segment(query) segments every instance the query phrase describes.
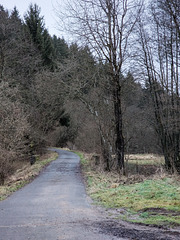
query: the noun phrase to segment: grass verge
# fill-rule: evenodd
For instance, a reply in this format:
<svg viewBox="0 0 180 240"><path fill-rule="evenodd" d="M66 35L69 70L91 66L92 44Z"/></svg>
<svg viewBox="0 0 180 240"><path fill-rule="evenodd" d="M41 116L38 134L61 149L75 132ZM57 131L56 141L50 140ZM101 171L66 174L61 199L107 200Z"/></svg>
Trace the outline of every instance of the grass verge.
<svg viewBox="0 0 180 240"><path fill-rule="evenodd" d="M90 160L84 158L81 153L81 163L84 175L87 181L87 191L95 203L112 210L116 213L116 217L127 221L151 225L171 227L180 226L180 180L178 176L171 176L164 174L166 173L160 174L160 173L145 177L138 175L131 175L128 177L120 177L116 172L108 173L96 168L92 167L92 164ZM148 168L148 163L146 158L145 161L146 168ZM149 165L153 165L151 161ZM142 161L141 165L143 165Z"/></svg>
<svg viewBox="0 0 180 240"><path fill-rule="evenodd" d="M5 199L14 192L21 188L34 179L40 172L40 171L52 161L56 159L58 156L59 155L55 152L52 152L48 151L47 153L43 155L38 159L37 160L34 165L31 166L29 163L24 164L22 168L18 169L15 173L6 180L4 185L2 186L0 186L0 201Z"/></svg>

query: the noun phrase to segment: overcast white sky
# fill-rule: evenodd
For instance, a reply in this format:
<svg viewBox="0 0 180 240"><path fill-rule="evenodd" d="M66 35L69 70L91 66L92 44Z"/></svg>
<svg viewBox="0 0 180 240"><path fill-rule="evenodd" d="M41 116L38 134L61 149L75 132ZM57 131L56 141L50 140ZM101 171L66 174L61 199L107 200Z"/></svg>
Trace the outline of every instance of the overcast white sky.
<svg viewBox="0 0 180 240"><path fill-rule="evenodd" d="M0 0L0 4L4 6L5 9L11 10L16 6L21 16L22 17L23 17L28 8L31 3L33 4L36 3L41 9L41 16L44 16L45 24L46 24L46 28L48 28L50 34L52 35L54 34L60 37L62 37L60 32L57 29L57 18L55 12L53 8L57 5L57 0Z"/></svg>

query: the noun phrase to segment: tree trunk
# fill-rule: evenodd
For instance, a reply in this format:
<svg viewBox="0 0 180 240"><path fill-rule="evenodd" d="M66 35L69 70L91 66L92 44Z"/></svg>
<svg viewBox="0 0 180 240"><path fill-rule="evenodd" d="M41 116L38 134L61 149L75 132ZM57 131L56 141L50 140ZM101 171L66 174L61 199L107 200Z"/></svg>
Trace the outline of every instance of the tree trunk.
<svg viewBox="0 0 180 240"><path fill-rule="evenodd" d="M174 160L175 169L176 169L179 174L180 172L180 133L176 133L174 137L175 139L174 143L175 145Z"/></svg>
<svg viewBox="0 0 180 240"><path fill-rule="evenodd" d="M124 142L123 131L122 118L121 99L121 87L119 81L119 75L116 75L114 78L114 92L113 90L114 104L115 122L115 131L116 137L115 148L117 160L118 167L122 174L125 174L124 163Z"/></svg>
<svg viewBox="0 0 180 240"><path fill-rule="evenodd" d="M110 161L108 149L107 144L105 142L105 138L104 140L101 134L101 147L102 155L104 162L105 165L104 168L105 171L110 171Z"/></svg>
<svg viewBox="0 0 180 240"><path fill-rule="evenodd" d="M165 158L165 165L166 169L172 173L176 172L180 173L180 159L179 142L180 134L178 133L176 134L166 136L166 139L164 136L164 141L163 150Z"/></svg>

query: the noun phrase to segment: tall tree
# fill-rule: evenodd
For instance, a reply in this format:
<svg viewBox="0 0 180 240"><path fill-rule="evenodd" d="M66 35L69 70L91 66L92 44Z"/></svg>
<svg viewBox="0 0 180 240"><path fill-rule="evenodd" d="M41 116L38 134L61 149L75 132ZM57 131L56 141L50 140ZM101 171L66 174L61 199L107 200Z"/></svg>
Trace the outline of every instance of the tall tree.
<svg viewBox="0 0 180 240"><path fill-rule="evenodd" d="M68 31L79 36L81 44L84 40L98 56L96 57L103 61L107 61L109 66L108 69L109 82L111 83L113 100L115 132L115 149L119 169L124 173L124 144L123 127L122 104L122 93L121 95L122 88L121 83L122 85L121 73L122 73L124 64L128 56L128 48L131 35L141 9L141 1L123 0L93 0L87 1L81 0L77 2L67 1L68 14L62 16L61 20L63 21L68 18L70 24Z"/></svg>
<svg viewBox="0 0 180 240"><path fill-rule="evenodd" d="M164 154L166 167L172 172L176 171L180 172L180 120L180 100L179 93L180 95L179 74L179 50L180 42L177 25L169 9L169 3L174 3L177 1L162 1L158 0L151 3L151 14L147 17L151 17L150 26L146 24L144 20L140 22L139 29L140 41L142 49L142 54L144 63L152 97L153 100L157 125L157 131L161 142L162 148ZM177 20L180 15L177 11ZM150 27L152 32L148 31L149 27Z"/></svg>
<svg viewBox="0 0 180 240"><path fill-rule="evenodd" d="M1 23L0 30L0 77L1 79L4 75L5 61L4 45L4 41L5 42L7 38L6 33L6 26L8 22L8 12L6 11L5 10L3 6L1 4L0 6L0 19Z"/></svg>
<svg viewBox="0 0 180 240"><path fill-rule="evenodd" d="M99 144L103 158L104 162L104 168L109 171L114 164L112 162L112 156L114 153L114 141L113 110L111 87L109 81L109 77L105 76L108 74L108 69L107 64L100 63L96 63L95 59L90 50L87 46L83 48L78 47L76 44L70 45L70 61L67 66L71 70L68 72L70 80L68 86L70 89L70 96L80 100L86 107L89 113L92 115L100 136L100 142Z"/></svg>
<svg viewBox="0 0 180 240"><path fill-rule="evenodd" d="M43 17L40 16L40 11L41 11L39 7L36 4L32 5L32 3L29 7L29 9L26 14L24 18L25 18L25 22L28 30L34 43L37 45L38 49L42 50L43 42L43 36L42 36L45 26L44 20Z"/></svg>
<svg viewBox="0 0 180 240"><path fill-rule="evenodd" d="M30 35L32 39L32 40L35 44L40 52L42 56L44 66L48 66L51 69L55 68L54 67L54 49L51 36L49 35L48 31L45 27L44 19L40 14L40 8L35 4L33 5L31 4L25 16L25 24Z"/></svg>

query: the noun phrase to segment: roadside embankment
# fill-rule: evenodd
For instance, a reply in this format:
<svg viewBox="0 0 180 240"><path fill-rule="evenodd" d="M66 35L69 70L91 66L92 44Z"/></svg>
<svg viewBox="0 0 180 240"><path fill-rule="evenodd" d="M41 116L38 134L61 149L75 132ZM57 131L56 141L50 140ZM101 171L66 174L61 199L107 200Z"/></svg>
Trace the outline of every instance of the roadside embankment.
<svg viewBox="0 0 180 240"><path fill-rule="evenodd" d="M116 171L108 172L103 171L101 166L94 165L88 154L78 154L81 158L82 171L86 181L87 192L97 205L104 206L109 214L117 218L131 222L166 228L172 227L175 228L180 228L180 176L167 174L163 169L162 164L162 160L157 155L149 158L142 155L138 156L132 155L129 161L129 171L127 176L121 176ZM138 173L133 172L138 167Z"/></svg>

